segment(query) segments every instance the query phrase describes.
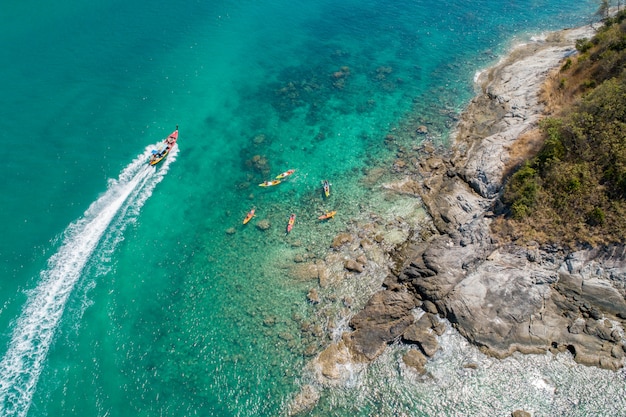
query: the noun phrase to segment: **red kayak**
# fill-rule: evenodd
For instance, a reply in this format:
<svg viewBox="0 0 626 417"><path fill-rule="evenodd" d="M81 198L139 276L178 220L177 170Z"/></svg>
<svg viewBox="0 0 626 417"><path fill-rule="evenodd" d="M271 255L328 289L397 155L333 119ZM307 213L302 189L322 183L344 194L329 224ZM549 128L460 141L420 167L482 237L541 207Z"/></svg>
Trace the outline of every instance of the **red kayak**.
<svg viewBox="0 0 626 417"><path fill-rule="evenodd" d="M169 135L163 142L159 150L153 150L149 162L150 165L155 165L162 161L169 153L176 144L178 137L178 126L176 126L176 130Z"/></svg>
<svg viewBox="0 0 626 417"><path fill-rule="evenodd" d="M291 214L291 215L288 222L287 226L286 233L289 233L292 229L295 222L296 216L295 214Z"/></svg>

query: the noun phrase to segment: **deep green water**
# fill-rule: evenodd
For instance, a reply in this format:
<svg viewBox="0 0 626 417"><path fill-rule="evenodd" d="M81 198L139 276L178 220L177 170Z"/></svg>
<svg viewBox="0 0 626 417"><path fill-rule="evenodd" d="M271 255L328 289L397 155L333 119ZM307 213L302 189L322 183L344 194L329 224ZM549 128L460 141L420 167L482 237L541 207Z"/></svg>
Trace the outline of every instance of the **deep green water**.
<svg viewBox="0 0 626 417"><path fill-rule="evenodd" d="M0 18L0 55L3 59L0 127L3 133L4 164L0 165L0 213L4 221L0 243L0 414L14 416L278 416L306 379L304 350L329 342L302 331L303 324L320 323L319 312L305 301L312 284L293 279L288 268L299 255L323 256L333 236L366 213L402 210L406 202L387 200L361 181L368 168L390 166L395 151L383 142L389 132L410 149L416 143L398 127L426 124L435 142L446 143L455 118L474 94L473 75L498 60L511 44L547 30L588 23L596 5L592 1L566 6L556 1L404 1L215 2L69 1L41 4L29 0L4 6ZM393 347L369 371L357 372L346 387L324 390L314 416L503 415L515 408L531 409L538 415L604 415L624 413L624 375L576 366L566 357L518 357L496 363L481 356L451 332L442 339L443 351L431 365L434 379L424 382L403 373L397 363L403 347ZM178 125L180 129L178 150L156 169L146 168L147 154ZM255 185L293 167L297 172L278 187L264 189ZM376 282L353 288L355 300L366 299ZM335 221L320 224L315 217L330 208L339 211ZM331 197L324 200L319 182L327 178L333 183ZM468 356L483 365L474 373L460 366ZM285 228L290 212L298 215L293 231L286 237ZM245 227L240 222L253 205L258 216ZM270 230L259 231L256 221L269 220ZM593 400L581 397L581 385Z"/></svg>

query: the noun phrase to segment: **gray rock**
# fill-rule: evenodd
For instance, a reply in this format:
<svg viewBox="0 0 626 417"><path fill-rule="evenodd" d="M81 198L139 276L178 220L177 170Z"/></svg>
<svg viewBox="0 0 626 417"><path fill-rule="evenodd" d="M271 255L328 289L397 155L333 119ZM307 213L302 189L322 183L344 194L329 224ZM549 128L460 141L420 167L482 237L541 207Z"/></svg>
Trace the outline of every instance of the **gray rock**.
<svg viewBox="0 0 626 417"><path fill-rule="evenodd" d="M436 305L432 302L427 300L423 302L422 307L424 310L425 311L432 314L436 314L438 313Z"/></svg>
<svg viewBox="0 0 626 417"><path fill-rule="evenodd" d="M407 327L415 321L411 311L416 305L414 298L408 293L383 290L375 294L368 302L364 309L351 319L350 326L355 330L348 335L350 348L355 354L364 356L368 360L372 360L383 352L387 344L403 334Z"/></svg>
<svg viewBox="0 0 626 417"><path fill-rule="evenodd" d="M417 344L426 356L431 357L435 354L439 347L436 335L433 331L433 323L427 314L423 314L417 322L407 327L402 336L403 340L408 342Z"/></svg>
<svg viewBox="0 0 626 417"><path fill-rule="evenodd" d="M426 372L424 367L428 359L419 351L414 349L410 349L402 358L405 365L414 369L420 374L425 374Z"/></svg>
<svg viewBox="0 0 626 417"><path fill-rule="evenodd" d="M434 333L431 331L423 336L419 342L419 346L426 356L430 357L434 356L438 349L439 349L439 345Z"/></svg>
<svg viewBox="0 0 626 417"><path fill-rule="evenodd" d="M537 93L550 68L556 67L566 51L571 50L574 38L566 36L563 44L531 45L531 51L514 61L508 61L484 74L481 80L484 93L473 100L458 126L456 140L448 158L441 157L439 163L419 164L424 179L420 194L427 210L440 234L415 251L414 255L398 275L397 280L415 293L417 298L425 299L423 308L434 313L433 305L468 339L496 357L504 357L516 351L531 353L555 349L569 350L580 363L611 368L616 366L622 331L603 324L604 317L619 321L626 316L626 249L621 245L566 254L560 247L526 248L511 245L498 247L490 233L490 210L502 189L504 176L511 159L508 151L522 133L536 126L542 110ZM404 334L405 339L416 342L425 336L412 325ZM436 155L429 155L429 161L436 159Z"/></svg>
<svg viewBox="0 0 626 417"><path fill-rule="evenodd" d="M616 345L612 347L611 352L611 356L619 360L623 359L624 357L624 351L622 346L621 346Z"/></svg>
<svg viewBox="0 0 626 417"><path fill-rule="evenodd" d="M344 268L349 271L353 272L362 273L364 270L364 266L363 264L351 259L344 261Z"/></svg>
<svg viewBox="0 0 626 417"><path fill-rule="evenodd" d="M307 296L307 300L312 303L315 304L321 303L320 302L320 298L318 292L315 288L311 288L308 293Z"/></svg>
<svg viewBox="0 0 626 417"><path fill-rule="evenodd" d="M625 293L619 284L626 281L626 258L623 253L623 248L614 247L608 248L603 248L576 252L569 255L558 271L559 277L557 289L569 298L575 298L583 303L586 303L608 313L619 317L626 318L626 302L624 298Z"/></svg>
<svg viewBox="0 0 626 417"><path fill-rule="evenodd" d="M568 326L568 331L573 334L580 334L585 330L586 324L585 320L582 318L577 318L572 324Z"/></svg>

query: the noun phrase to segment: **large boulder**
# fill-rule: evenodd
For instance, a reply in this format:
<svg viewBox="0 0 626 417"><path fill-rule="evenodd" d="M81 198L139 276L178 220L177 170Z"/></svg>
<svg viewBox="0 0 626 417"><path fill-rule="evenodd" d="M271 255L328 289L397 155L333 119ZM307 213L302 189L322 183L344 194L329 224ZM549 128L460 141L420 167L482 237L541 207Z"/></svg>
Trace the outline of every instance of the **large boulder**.
<svg viewBox="0 0 626 417"><path fill-rule="evenodd" d="M334 386L343 385L352 377L353 373L358 367L358 361L353 357L349 348L343 339L339 341L331 344L312 360L309 366L318 383L323 386Z"/></svg>
<svg viewBox="0 0 626 417"><path fill-rule="evenodd" d="M415 349L411 349L403 355L402 359L405 365L409 367L414 369L420 374L425 374L426 372L425 367L427 360L423 353Z"/></svg>
<svg viewBox="0 0 626 417"><path fill-rule="evenodd" d="M407 328L401 337L405 342L417 344L421 350L426 356L431 357L435 354L439 347L435 332L433 330L433 321L429 318L428 314L423 314L418 320Z"/></svg>
<svg viewBox="0 0 626 417"><path fill-rule="evenodd" d="M363 357L370 362L383 352L387 344L400 336L415 319L411 311L416 307L416 302L412 295L406 292L398 292L385 290L377 293L370 299L364 309L351 319L350 326L355 330L347 335L352 352L357 356Z"/></svg>
<svg viewBox="0 0 626 417"><path fill-rule="evenodd" d="M626 318L626 303L625 299L626 277L626 248L620 244L608 247L599 248L571 253L565 260L559 270L559 281L556 288L565 295L571 298L575 298L580 301L582 305L593 306L600 310L622 318Z"/></svg>

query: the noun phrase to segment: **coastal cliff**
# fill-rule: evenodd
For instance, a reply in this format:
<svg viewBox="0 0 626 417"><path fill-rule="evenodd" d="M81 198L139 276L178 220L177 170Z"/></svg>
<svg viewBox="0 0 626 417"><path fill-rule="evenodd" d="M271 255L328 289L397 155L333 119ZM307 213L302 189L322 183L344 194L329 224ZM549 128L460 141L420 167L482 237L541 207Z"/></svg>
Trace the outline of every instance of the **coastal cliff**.
<svg viewBox="0 0 626 417"><path fill-rule="evenodd" d="M424 373L424 364L438 349L437 335L441 335L447 326L445 319L462 335L488 355L503 358L515 353L570 352L578 363L615 370L622 367L626 349L623 342L626 313L626 250L621 244L573 251L557 245L519 244L497 237L491 229L506 176L538 147L538 122L546 113L539 95L546 80L565 58L575 53L575 40L594 36L593 27L551 33L546 39L518 47L504 60L481 74L477 82L481 90L461 116L450 149L438 150L428 144L421 147L415 163L403 163L405 179L384 186L387 190L419 197L428 213L425 237L414 237L421 232L407 233L407 239L386 250L392 264L380 290L350 320L350 330L344 332L311 361L310 368L321 386L341 384L358 365L365 365L380 355L389 343L400 340L413 346L404 357L404 364ZM292 415L306 408L318 398L314 388L307 384L291 407ZM361 244L351 244L363 252L374 251L372 241L361 233Z"/></svg>
<svg viewBox="0 0 626 417"><path fill-rule="evenodd" d="M576 39L592 36L584 29L559 32L543 42L524 46L513 52L512 56L482 75L479 82L483 91L472 102L463 116L449 156L431 156L428 162L420 165L422 199L439 233L409 258L396 280L417 298L433 302L439 315L448 319L460 333L486 353L501 358L518 351L524 353L540 353L549 350L571 352L578 363L612 369L623 367L624 347L622 342L626 305L623 286L626 282L626 251L619 245L571 252L559 246L519 245L499 241L490 231L494 209L507 172L518 162L514 159L531 147L538 121L543 115L543 105L539 100L539 92L551 69L557 68L562 59L575 52L573 45Z"/></svg>

